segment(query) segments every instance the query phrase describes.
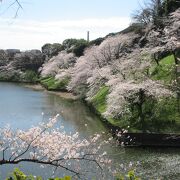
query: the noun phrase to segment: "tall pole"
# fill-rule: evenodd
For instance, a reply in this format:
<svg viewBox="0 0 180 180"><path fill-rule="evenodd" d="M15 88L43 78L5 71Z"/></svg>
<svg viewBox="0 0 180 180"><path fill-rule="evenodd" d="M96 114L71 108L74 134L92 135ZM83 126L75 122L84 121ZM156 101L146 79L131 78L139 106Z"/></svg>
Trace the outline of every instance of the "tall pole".
<svg viewBox="0 0 180 180"><path fill-rule="evenodd" d="M87 42L89 42L89 31L87 31Z"/></svg>

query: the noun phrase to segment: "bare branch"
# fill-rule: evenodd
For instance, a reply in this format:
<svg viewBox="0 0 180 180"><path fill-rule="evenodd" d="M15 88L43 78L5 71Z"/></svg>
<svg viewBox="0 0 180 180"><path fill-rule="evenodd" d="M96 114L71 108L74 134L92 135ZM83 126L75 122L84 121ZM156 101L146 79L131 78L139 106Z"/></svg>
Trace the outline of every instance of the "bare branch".
<svg viewBox="0 0 180 180"><path fill-rule="evenodd" d="M3 14L11 8L16 5L17 5L17 6L14 17L12 18L17 18L19 10L22 9L23 9L23 8L19 0L15 0L0 14ZM3 2L3 0L0 1Z"/></svg>

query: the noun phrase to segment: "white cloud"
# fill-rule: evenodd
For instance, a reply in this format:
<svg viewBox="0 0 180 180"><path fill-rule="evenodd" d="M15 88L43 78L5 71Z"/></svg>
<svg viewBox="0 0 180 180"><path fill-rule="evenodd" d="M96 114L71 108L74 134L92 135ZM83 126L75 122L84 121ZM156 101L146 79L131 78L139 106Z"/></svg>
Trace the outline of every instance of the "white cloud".
<svg viewBox="0 0 180 180"><path fill-rule="evenodd" d="M16 19L17 20L0 19L0 48L4 49L11 48L18 48L23 50L28 49L36 49L34 48L40 49L43 44L48 43L61 42L65 39L70 38L86 38L86 31L90 31L90 40L100 37L102 37L112 32L117 32L127 27L130 23L130 19L126 17L111 17L113 18L101 19L92 19L70 20L62 21L64 20L56 21L49 21L44 22L34 21L29 21L31 20L24 21Z"/></svg>

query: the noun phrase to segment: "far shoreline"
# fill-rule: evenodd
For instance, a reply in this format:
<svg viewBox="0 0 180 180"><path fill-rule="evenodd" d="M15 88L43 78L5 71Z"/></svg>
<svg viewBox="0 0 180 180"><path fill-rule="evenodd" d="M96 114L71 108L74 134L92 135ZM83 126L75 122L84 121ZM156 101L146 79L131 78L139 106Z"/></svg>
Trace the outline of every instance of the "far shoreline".
<svg viewBox="0 0 180 180"><path fill-rule="evenodd" d="M77 100L78 98L78 96L76 96L69 92L55 91L49 91L40 84L23 84L24 87L32 89L38 91L44 91L50 94L53 94L65 99L73 100Z"/></svg>

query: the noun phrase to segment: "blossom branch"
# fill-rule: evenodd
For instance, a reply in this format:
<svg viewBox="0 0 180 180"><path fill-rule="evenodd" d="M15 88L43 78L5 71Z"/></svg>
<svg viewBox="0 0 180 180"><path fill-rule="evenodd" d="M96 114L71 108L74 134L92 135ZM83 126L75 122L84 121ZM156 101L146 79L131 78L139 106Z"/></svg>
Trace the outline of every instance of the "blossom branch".
<svg viewBox="0 0 180 180"><path fill-rule="evenodd" d="M51 165L57 168L62 168L79 177L85 174L85 171L81 170L84 169L83 162L91 163L92 167L96 169L101 169L98 173L102 173L103 167L108 161L99 150L101 150L101 146L103 145L102 140L100 140L101 135L97 134L90 138L90 140L85 139L81 139L78 132L70 135L66 134L65 131L57 129L51 129L54 124L57 120L57 115L46 124L41 125L37 127L30 128L29 130L25 131L18 130L17 132L14 132L8 128L1 129L1 140L2 140L0 152L2 151L3 156L0 160L0 165L13 164L17 164L21 162L30 162L47 165ZM7 150L7 156L4 155ZM96 147L98 143L98 148Z"/></svg>
<svg viewBox="0 0 180 180"><path fill-rule="evenodd" d="M30 162L39 164L50 165L57 167L60 167L68 171L73 173L79 177L80 173L75 171L60 164L55 163L57 164L55 164L50 161L43 161L36 159L28 159L24 158L26 159L12 160L13 161L5 160L0 160L0 165L11 164L18 164L22 162Z"/></svg>

